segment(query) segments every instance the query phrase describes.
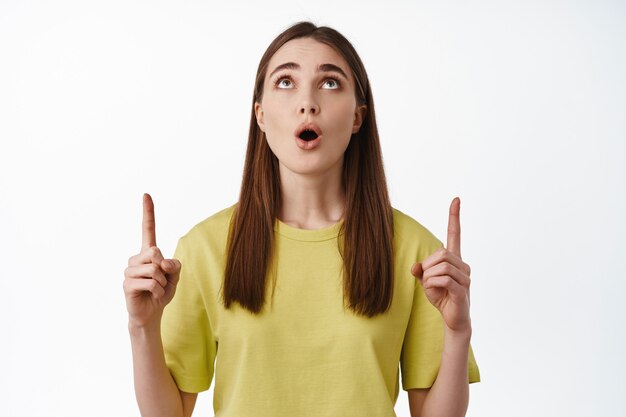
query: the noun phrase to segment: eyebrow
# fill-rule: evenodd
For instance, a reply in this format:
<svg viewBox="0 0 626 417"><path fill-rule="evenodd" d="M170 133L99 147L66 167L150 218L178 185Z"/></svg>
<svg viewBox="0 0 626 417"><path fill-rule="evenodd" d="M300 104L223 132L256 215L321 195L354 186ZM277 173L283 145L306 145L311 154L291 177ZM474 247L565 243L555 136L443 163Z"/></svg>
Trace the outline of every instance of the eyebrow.
<svg viewBox="0 0 626 417"><path fill-rule="evenodd" d="M336 72L342 75L346 80L348 77L344 71L338 66L330 63L320 64L318 67L316 72ZM298 70L301 69L300 65L294 62L288 62L282 64L278 66L270 73L270 77L272 76L277 72L284 69Z"/></svg>

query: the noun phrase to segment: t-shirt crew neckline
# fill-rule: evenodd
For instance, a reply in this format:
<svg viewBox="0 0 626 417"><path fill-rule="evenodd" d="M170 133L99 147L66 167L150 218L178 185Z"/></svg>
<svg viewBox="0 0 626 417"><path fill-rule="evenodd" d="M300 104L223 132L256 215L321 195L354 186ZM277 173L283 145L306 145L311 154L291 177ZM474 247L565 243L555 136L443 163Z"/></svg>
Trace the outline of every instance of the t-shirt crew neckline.
<svg viewBox="0 0 626 417"><path fill-rule="evenodd" d="M294 240L305 241L323 241L333 239L338 237L340 233L339 232L341 227L344 222L344 218L338 222L330 226L319 229L303 229L288 225L277 218L276 218L274 230L283 236L287 237ZM342 230L341 234L343 234Z"/></svg>

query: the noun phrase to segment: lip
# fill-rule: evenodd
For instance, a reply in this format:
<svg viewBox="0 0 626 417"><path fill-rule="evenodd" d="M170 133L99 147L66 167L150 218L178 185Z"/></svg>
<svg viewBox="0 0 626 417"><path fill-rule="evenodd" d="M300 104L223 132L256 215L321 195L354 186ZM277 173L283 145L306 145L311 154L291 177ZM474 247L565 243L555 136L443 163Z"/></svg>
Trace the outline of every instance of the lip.
<svg viewBox="0 0 626 417"><path fill-rule="evenodd" d="M308 141L306 141L296 136L295 139L297 146L304 150L310 150L315 148L319 146L321 142L322 136L319 136L315 139Z"/></svg>
<svg viewBox="0 0 626 417"><path fill-rule="evenodd" d="M297 146L304 150L310 150L315 148L319 146L322 138L322 131L316 123L312 122L305 122L298 126L294 133ZM306 141L299 137L304 130L311 130L315 132L318 136L317 138L312 140Z"/></svg>
<svg viewBox="0 0 626 417"><path fill-rule="evenodd" d="M322 131L321 130L317 124L313 122L306 122L301 124L297 127L297 128L294 133L295 136L299 138L300 134L305 130L311 130L315 132L318 136L318 137L322 135Z"/></svg>

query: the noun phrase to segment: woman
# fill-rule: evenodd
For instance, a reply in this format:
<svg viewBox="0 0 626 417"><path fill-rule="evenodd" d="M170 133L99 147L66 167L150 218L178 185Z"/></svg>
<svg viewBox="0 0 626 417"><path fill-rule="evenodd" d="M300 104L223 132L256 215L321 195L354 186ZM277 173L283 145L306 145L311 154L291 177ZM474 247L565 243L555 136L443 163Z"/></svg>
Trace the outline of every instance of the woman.
<svg viewBox="0 0 626 417"><path fill-rule="evenodd" d="M351 44L335 30L301 21L280 34L269 46L258 67L242 186L238 202L198 223L179 239L173 259L164 259L156 245L153 204L149 195L144 195L143 251L130 258L124 285L128 309L137 400L143 416L191 416L198 392L208 390L215 373L215 416L393 416L399 389L398 362L402 371L402 388L408 391L411 415L464 416L468 402L468 383L481 380L470 344L469 267L460 257L459 199L452 200L447 247L415 220L391 206L387 192L370 85L363 64Z"/></svg>

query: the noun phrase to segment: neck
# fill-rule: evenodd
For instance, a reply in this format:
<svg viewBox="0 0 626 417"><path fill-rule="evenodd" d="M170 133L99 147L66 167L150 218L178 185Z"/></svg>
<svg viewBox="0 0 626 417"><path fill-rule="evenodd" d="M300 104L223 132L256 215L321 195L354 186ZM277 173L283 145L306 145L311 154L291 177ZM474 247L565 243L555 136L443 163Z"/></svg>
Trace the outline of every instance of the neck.
<svg viewBox="0 0 626 417"><path fill-rule="evenodd" d="M341 181L343 162L342 160L337 164L323 173L303 174L292 172L281 164L279 165L281 182L281 205L278 217L281 221L291 226L303 229L318 229L328 227L340 221L344 214L345 202L345 191L342 186Z"/></svg>

